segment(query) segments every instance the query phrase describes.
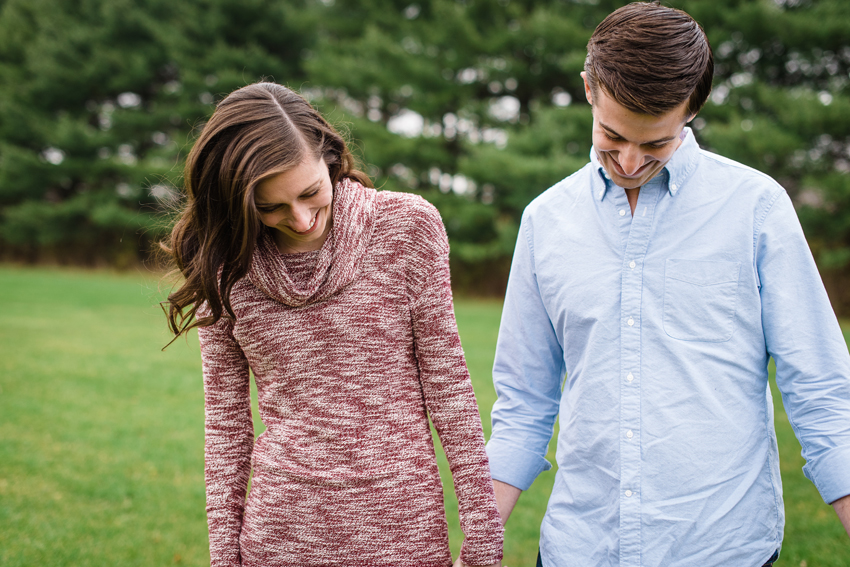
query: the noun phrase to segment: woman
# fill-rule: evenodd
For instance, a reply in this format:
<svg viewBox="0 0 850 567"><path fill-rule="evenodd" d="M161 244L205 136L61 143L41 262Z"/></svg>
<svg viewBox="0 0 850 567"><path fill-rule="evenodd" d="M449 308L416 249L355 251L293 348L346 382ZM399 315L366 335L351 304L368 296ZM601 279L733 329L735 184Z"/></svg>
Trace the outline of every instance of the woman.
<svg viewBox="0 0 850 567"><path fill-rule="evenodd" d="M374 191L366 175L354 169L354 161L341 136L299 95L275 83L256 83L233 92L219 104L188 157L185 172L187 204L171 235L170 250L186 282L169 297L168 323L176 336L197 325L201 346L205 389L207 509L212 566L317 566L322 565L451 566L441 486L427 417L433 421L451 465L465 539L457 565L498 565L502 556L502 535L477 408L456 329L449 280L447 236L437 211L423 199L409 194ZM254 442L249 390L249 372L254 373L265 432Z"/></svg>

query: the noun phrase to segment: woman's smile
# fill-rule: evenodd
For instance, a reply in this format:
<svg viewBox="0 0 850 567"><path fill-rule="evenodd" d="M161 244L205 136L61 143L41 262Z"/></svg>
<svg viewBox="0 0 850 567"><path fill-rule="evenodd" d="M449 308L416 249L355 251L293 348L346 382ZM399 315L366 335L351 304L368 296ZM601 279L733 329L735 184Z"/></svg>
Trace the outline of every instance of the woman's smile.
<svg viewBox="0 0 850 567"><path fill-rule="evenodd" d="M288 228L294 232L300 235L305 236L311 234L315 230L317 226L316 221L318 217L319 211L317 211L313 216L310 222L308 229L304 231L299 231L294 228L290 226Z"/></svg>

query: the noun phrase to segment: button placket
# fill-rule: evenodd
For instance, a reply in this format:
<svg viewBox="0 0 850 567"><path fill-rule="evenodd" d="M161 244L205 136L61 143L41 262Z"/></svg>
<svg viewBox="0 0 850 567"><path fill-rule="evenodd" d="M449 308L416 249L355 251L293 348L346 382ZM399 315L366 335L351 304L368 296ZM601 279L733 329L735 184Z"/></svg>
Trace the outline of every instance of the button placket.
<svg viewBox="0 0 850 567"><path fill-rule="evenodd" d="M641 364L641 318L644 259L652 230L655 209L660 192L658 186L651 184L642 188L638 197L638 206L643 214L632 217L621 266L621 329L620 352L621 374L625 379L620 391L620 425L622 433L620 440L620 484L621 490L619 531L620 537L620 567L639 567L641 559L641 500L640 496L641 476L640 412L641 402L640 376Z"/></svg>

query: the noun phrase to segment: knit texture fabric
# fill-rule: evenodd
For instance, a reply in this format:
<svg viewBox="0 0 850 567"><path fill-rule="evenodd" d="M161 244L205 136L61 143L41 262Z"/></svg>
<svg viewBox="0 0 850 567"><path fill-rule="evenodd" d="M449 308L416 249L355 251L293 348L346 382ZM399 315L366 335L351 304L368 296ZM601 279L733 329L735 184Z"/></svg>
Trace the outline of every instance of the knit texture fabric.
<svg viewBox="0 0 850 567"><path fill-rule="evenodd" d="M199 329L205 386L207 508L212 566L451 566L441 484L428 419L430 415L450 463L465 539L460 557L469 565L488 565L501 559L503 531L496 506L478 411L455 323L450 286L447 237L437 210L421 198L408 194L374 191L346 179L335 189L332 232L318 253L281 255L268 232L259 241L249 274L235 285L230 298L236 317ZM249 369L254 373L265 432L254 442L249 389Z"/></svg>

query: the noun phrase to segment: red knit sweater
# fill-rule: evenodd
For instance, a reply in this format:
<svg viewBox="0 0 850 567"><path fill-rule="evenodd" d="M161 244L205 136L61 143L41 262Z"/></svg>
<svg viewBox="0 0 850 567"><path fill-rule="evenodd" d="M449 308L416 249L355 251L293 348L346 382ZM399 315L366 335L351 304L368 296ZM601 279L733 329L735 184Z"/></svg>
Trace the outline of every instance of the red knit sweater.
<svg viewBox="0 0 850 567"><path fill-rule="evenodd" d="M447 237L437 211L423 199L412 195L371 190L347 180L335 189L332 232L320 251L301 255L281 255L267 233L258 245L250 273L233 288L231 299L236 317L199 330L203 361L206 407L206 484L212 566L451 566L441 486L428 419L433 421L451 466L465 539L461 556L468 565L488 565L502 558L502 529L491 482L479 415L455 324L449 278ZM249 368L255 376L265 431L254 444L249 392ZM251 490L246 499L248 480L252 472Z"/></svg>

